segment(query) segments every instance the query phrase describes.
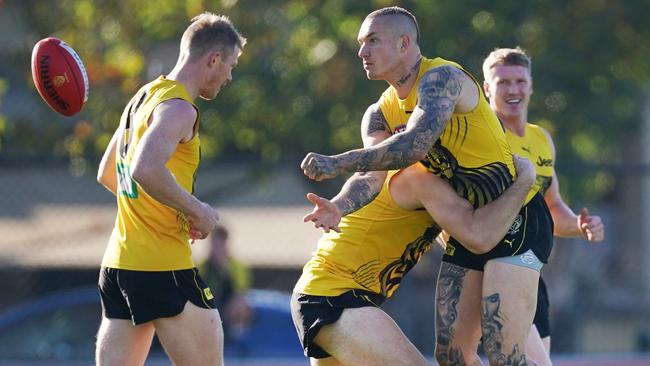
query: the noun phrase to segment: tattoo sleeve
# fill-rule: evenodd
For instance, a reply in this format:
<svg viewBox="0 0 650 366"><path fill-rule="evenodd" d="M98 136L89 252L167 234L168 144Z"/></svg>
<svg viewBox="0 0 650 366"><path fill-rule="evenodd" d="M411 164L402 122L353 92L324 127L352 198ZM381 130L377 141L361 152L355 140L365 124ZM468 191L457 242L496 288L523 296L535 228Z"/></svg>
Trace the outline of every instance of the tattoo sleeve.
<svg viewBox="0 0 650 366"><path fill-rule="evenodd" d="M526 355L520 349L519 345L515 344L511 352L506 355L507 350L503 349L504 338L503 329L504 318L500 310L501 301L499 293L495 293L482 299L482 305L481 320L483 331L483 344L485 352L489 359L491 364L514 366L527 366Z"/></svg>
<svg viewBox="0 0 650 366"><path fill-rule="evenodd" d="M351 151L337 155L338 165L344 170L350 172L361 172L397 169L406 167L423 159L442 133L454 111L457 102L461 95L463 82L467 76L462 70L451 66L441 66L428 71L421 79L418 88L418 104L408 121L406 130L402 133L396 134L377 145Z"/></svg>
<svg viewBox="0 0 650 366"><path fill-rule="evenodd" d="M386 138L390 135L388 124L380 108L377 104L372 104L366 111L363 116L361 125L362 131L362 138L364 142L364 146L373 143L369 140L379 132L383 132L387 133Z"/></svg>
<svg viewBox="0 0 650 366"><path fill-rule="evenodd" d="M337 196L331 199L344 216L356 211L371 202L379 193L384 180L385 176L385 172L371 172L367 173L357 173L348 179ZM379 174L372 174L374 173L381 173Z"/></svg>
<svg viewBox="0 0 650 366"><path fill-rule="evenodd" d="M381 171L376 172L360 173L355 174L347 180L339 193L332 199L332 203L334 203L344 216L356 211L371 202L380 192L386 176L386 172ZM361 127L362 138L365 146L371 146L390 137L390 131L386 119L377 104L372 104L366 111L363 117Z"/></svg>
<svg viewBox="0 0 650 366"><path fill-rule="evenodd" d="M447 263L443 263L440 271L437 285L436 304L436 358L442 364L465 365L462 351L458 346L458 340L455 339L454 329L458 316L458 308L465 276L468 270L458 266Z"/></svg>

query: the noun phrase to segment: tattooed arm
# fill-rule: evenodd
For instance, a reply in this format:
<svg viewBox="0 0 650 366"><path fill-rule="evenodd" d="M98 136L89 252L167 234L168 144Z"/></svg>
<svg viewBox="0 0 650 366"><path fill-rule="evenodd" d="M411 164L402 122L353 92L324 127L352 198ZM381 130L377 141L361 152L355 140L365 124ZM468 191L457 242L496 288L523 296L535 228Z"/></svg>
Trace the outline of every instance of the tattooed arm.
<svg viewBox="0 0 650 366"><path fill-rule="evenodd" d="M429 70L420 80L418 88L418 104L408 120L406 131L394 135L379 144L361 149L352 150L335 156L325 156L313 153L308 154L301 164L305 174L310 178L316 180L328 179L346 172L361 172L404 168L423 159L442 133L454 111L468 111L474 108L480 95L477 84L466 74L461 70L452 66L442 66Z"/></svg>
<svg viewBox="0 0 650 366"><path fill-rule="evenodd" d="M338 227L341 217L356 211L370 202L378 195L386 178L387 173L383 171L357 172L346 181L339 193L330 201L311 193L306 198L315 205L314 210L303 218L304 222L313 221L316 228L321 228L328 233L330 229L340 232ZM366 111L361 122L361 131L364 147L369 147L377 144L391 136L386 120L378 104L372 104Z"/></svg>

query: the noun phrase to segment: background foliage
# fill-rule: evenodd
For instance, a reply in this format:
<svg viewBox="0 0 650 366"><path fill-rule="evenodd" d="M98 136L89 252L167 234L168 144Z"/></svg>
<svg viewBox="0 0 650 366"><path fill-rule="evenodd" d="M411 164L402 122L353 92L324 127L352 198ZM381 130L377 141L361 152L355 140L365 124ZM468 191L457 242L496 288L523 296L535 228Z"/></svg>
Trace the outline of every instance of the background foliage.
<svg viewBox="0 0 650 366"><path fill-rule="evenodd" d="M357 126L367 105L375 101L386 84L367 81L357 58L356 34L363 17L370 11L386 5L400 5L412 10L419 20L423 35L422 48L425 56L440 56L460 62L480 79L482 58L494 47L521 45L533 57L535 90L530 117L552 131L560 161L559 174L573 176L570 181L562 180L566 194L595 200L613 189L616 171L610 169L627 159L623 147L638 138L642 100L650 74L647 61L650 57L650 29L643 9L650 9L646 0L617 0L477 1L419 1L269 0L265 2L240 0L161 0L148 4L135 0L101 0L23 1L0 1L0 47L7 52L0 59L0 156L8 160L16 156L52 156L70 159L73 174L92 172L117 123L124 104L141 84L169 70L176 61L178 41L190 18L205 10L229 15L249 42L234 74L234 82L212 103L201 103L203 152L206 159L252 157L271 162L288 159L297 163L306 151L333 153L361 145ZM90 74L91 92L88 104L80 115L70 118L59 117L45 107L32 85L29 64L31 49L37 40L48 36L61 37L78 51Z"/></svg>

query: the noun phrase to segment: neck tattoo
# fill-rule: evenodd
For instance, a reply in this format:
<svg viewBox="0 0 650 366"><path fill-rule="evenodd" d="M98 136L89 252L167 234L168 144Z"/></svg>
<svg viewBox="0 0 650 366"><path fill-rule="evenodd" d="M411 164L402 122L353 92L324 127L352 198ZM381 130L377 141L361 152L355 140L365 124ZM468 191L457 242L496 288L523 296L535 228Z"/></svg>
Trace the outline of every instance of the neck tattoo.
<svg viewBox="0 0 650 366"><path fill-rule="evenodd" d="M417 71L419 68L421 60L421 57L420 57L407 75L404 76L397 81L397 85L400 86L404 85L411 77L413 73L417 72Z"/></svg>

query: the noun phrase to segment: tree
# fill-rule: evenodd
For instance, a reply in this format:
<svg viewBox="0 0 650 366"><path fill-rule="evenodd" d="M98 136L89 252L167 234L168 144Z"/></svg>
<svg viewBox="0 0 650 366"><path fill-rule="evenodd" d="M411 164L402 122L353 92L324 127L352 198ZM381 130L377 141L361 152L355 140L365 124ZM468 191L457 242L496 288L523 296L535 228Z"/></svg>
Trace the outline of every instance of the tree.
<svg viewBox="0 0 650 366"><path fill-rule="evenodd" d="M229 15L249 42L234 74L234 81L214 103L201 103L203 153L207 160L221 156L254 156L264 161L300 158L307 150L333 153L361 145L358 125L365 107L376 100L386 84L366 80L357 57L356 35L363 18L370 11L393 2L378 0L370 2L351 2L340 0L271 0L262 3L232 0L210 1L159 0L154 7L135 0L42 2L32 1L0 3L0 14L11 14L13 35L19 39L11 57L0 61L1 70L12 70L0 76L0 99L16 93L38 98L31 85L27 63L32 46L38 39L54 34L72 45L83 58L91 77L91 95L83 113L71 119L55 118L49 110L39 107L38 114L20 113L15 106L7 105L0 120L0 152L15 154L53 154L70 158L82 167L86 161L94 161L107 144L128 98L142 83L174 65L178 40L191 17L207 9ZM615 178L610 167L623 162L619 147L637 139L642 91L649 79L650 33L642 11L648 7L640 0L505 1L489 4L479 1L413 1L396 2L414 12L421 25L423 54L430 56L438 55L461 63L480 80L482 58L494 47L521 45L534 59L535 90L530 116L552 132L561 161L582 169L563 187L571 196L596 198L610 190ZM560 175L567 174L566 165L559 165Z"/></svg>

